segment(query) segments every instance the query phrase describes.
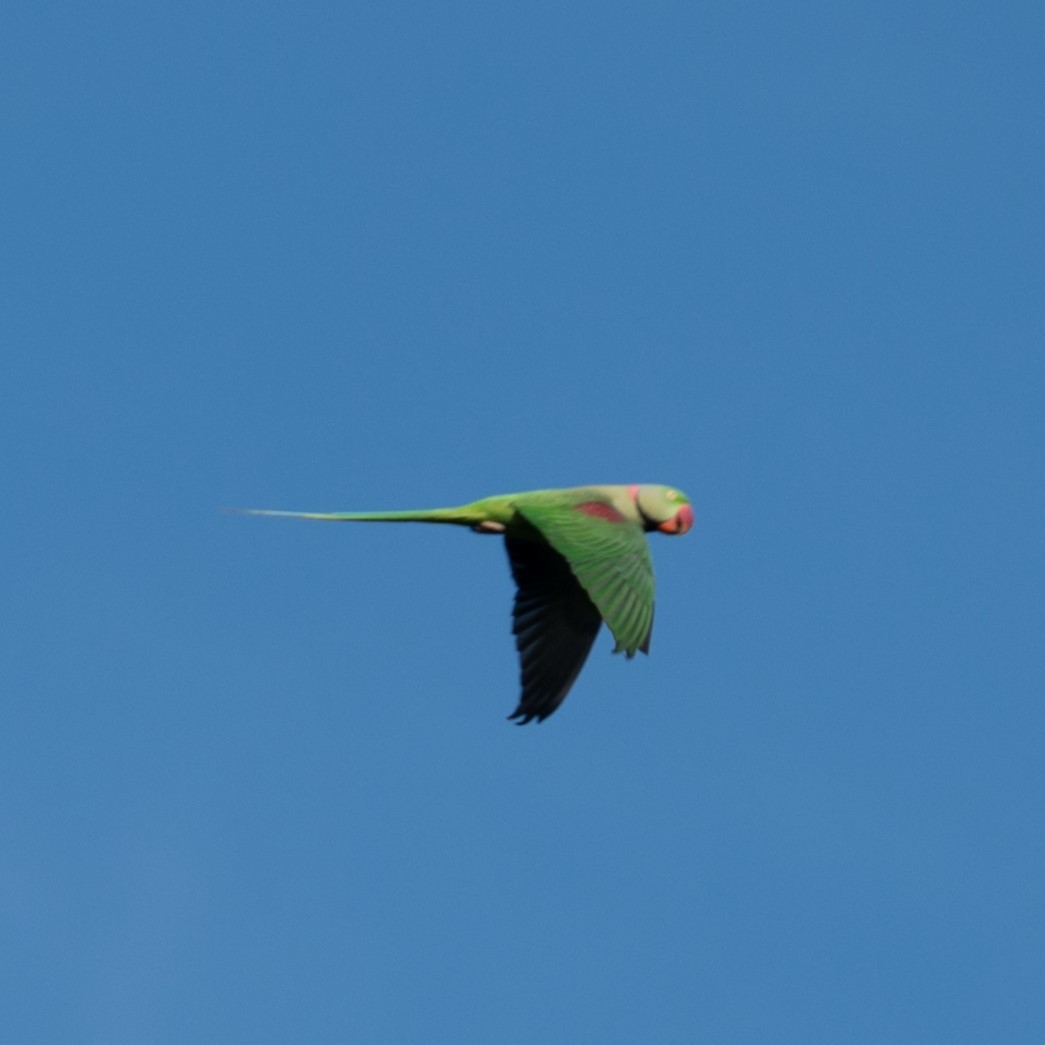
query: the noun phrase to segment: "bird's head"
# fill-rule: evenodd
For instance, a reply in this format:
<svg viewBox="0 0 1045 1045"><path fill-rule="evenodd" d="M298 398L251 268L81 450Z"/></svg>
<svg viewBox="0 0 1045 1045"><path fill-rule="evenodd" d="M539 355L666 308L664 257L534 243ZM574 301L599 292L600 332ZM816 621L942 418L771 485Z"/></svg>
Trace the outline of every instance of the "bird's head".
<svg viewBox="0 0 1045 1045"><path fill-rule="evenodd" d="M657 484L634 485L629 489L635 504L645 523L646 531L657 531L672 535L680 535L686 533L694 524L694 512L688 497L676 488Z"/></svg>

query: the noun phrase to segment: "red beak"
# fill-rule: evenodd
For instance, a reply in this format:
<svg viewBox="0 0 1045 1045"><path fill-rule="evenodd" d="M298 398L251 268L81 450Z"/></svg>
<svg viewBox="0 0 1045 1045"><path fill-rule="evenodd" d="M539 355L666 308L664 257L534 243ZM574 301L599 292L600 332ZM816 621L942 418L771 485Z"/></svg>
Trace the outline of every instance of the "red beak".
<svg viewBox="0 0 1045 1045"><path fill-rule="evenodd" d="M692 528L694 521L694 512L692 506L687 504L680 507L672 518L660 524L657 529L665 534L679 535L684 534Z"/></svg>

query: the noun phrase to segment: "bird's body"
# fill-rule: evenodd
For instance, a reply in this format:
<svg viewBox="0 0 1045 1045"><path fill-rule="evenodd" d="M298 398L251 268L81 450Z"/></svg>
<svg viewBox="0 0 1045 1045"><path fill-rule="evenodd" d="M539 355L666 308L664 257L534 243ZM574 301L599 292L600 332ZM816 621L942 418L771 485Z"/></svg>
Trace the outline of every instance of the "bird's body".
<svg viewBox="0 0 1045 1045"><path fill-rule="evenodd" d="M510 717L523 723L548 717L564 699L585 662L603 619L617 640L616 651L631 657L638 651L648 652L653 620L654 578L645 532L684 533L693 525L693 511L688 499L674 487L636 484L591 486L536 491L490 497L460 507L411 511L315 513L249 509L248 514L283 516L328 521L365 522L425 522L467 526L480 533L503 534L516 587L512 626L521 662L522 693L518 707Z"/></svg>

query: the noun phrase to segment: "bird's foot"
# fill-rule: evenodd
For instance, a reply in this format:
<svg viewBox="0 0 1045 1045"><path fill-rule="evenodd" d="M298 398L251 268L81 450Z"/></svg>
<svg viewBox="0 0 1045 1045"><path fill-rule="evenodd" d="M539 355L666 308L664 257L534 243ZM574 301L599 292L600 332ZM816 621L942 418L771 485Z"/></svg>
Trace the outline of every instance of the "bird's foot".
<svg viewBox="0 0 1045 1045"><path fill-rule="evenodd" d="M496 534L503 534L506 528L504 524L494 521L486 520L477 524L473 525L472 530L477 533Z"/></svg>

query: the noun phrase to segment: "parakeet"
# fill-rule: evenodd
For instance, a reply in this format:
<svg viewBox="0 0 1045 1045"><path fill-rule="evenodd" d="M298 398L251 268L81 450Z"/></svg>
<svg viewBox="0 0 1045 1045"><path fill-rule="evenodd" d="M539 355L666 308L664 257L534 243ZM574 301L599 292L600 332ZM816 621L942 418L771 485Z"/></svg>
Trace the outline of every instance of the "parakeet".
<svg viewBox="0 0 1045 1045"><path fill-rule="evenodd" d="M521 694L517 708L508 718L522 724L549 717L565 699L587 658L602 621L606 622L616 641L615 652L623 652L630 660L638 650L648 654L654 614L654 577L645 533L655 531L676 536L687 532L695 522L690 500L675 487L633 484L552 489L489 497L460 507L413 511L316 513L254 509L236 510L250 514L351 522L428 522L467 526L480 533L503 535L513 578L517 587L513 609L513 632L521 666Z"/></svg>

